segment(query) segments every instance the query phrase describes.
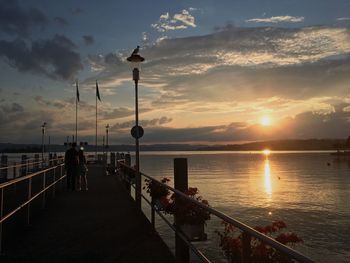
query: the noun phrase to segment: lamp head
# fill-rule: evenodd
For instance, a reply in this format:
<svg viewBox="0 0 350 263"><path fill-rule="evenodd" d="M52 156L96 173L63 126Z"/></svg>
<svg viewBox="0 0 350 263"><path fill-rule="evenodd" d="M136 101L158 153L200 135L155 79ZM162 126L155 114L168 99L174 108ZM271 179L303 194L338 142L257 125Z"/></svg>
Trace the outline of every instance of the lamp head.
<svg viewBox="0 0 350 263"><path fill-rule="evenodd" d="M140 67L141 61L142 63L145 59L141 56L139 54L135 54L133 53L132 55L127 58L127 61L131 63L132 70L133 69L139 69Z"/></svg>

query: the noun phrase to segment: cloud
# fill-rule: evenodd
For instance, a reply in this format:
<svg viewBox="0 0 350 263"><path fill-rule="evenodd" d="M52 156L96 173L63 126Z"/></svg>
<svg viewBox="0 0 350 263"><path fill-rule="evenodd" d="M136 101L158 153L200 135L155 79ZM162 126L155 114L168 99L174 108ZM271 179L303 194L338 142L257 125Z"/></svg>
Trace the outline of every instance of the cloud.
<svg viewBox="0 0 350 263"><path fill-rule="evenodd" d="M23 112L24 110L23 106L15 102L13 102L13 103L9 105L9 104L0 105L0 108L4 113L9 114Z"/></svg>
<svg viewBox="0 0 350 263"><path fill-rule="evenodd" d="M21 7L19 5L17 0L8 1L6 0L0 0L0 32L3 32L9 35L17 35L23 37L25 37L29 35L33 27L45 27L49 22L47 16L42 12L36 8L32 8L25 10Z"/></svg>
<svg viewBox="0 0 350 263"><path fill-rule="evenodd" d="M83 10L80 8L78 7L73 9L72 8L71 13L75 15L83 13Z"/></svg>
<svg viewBox="0 0 350 263"><path fill-rule="evenodd" d="M151 24L151 27L155 28L158 32L164 32L173 30L186 29L189 27L195 28L196 27L194 15L193 17L188 10L184 9L179 13L175 14L171 17L169 13L167 12L161 15L157 23ZM194 10L189 10L192 11Z"/></svg>
<svg viewBox="0 0 350 263"><path fill-rule="evenodd" d="M28 46L26 41L18 39L12 41L0 40L0 56L5 57L11 66L22 72L30 72L45 75L51 78L69 80L73 78L79 70L83 69L80 54L75 51L76 45L68 38L62 35L56 35L51 39L33 41L30 47Z"/></svg>
<svg viewBox="0 0 350 263"><path fill-rule="evenodd" d="M275 16L267 18L254 18L246 20L245 21L245 22L264 23L282 23L280 22L287 23L295 23L302 22L304 21L304 17L296 17L287 15L285 16Z"/></svg>
<svg viewBox="0 0 350 263"><path fill-rule="evenodd" d="M92 45L94 42L94 37L90 35L85 35L81 37L83 38L85 45L89 46L87 45Z"/></svg>
<svg viewBox="0 0 350 263"><path fill-rule="evenodd" d="M61 26L65 26L69 25L68 21L61 17L57 16L54 18L54 22L59 25Z"/></svg>
<svg viewBox="0 0 350 263"><path fill-rule="evenodd" d="M335 111L327 114L312 112L306 112L299 114L294 117L289 117L283 118L273 127L266 128L260 125L254 124L250 125L244 122L233 122L226 125L219 125L183 128L159 127L149 127L145 130L145 134L142 140L145 143L205 143L214 144L212 143L223 144L237 142L272 140L285 139L309 139L316 138L320 139L329 138L347 138L350 127L350 113L338 109ZM127 130L121 136L120 141L127 141L129 136L129 130ZM133 126L132 122L126 124L121 128L129 128Z"/></svg>
<svg viewBox="0 0 350 263"><path fill-rule="evenodd" d="M148 120L146 119L141 119L139 125L143 127L143 128L154 127L160 126L171 122L173 118L169 118L165 116L160 117L162 118L156 118ZM132 120L130 121L129 121L121 123L117 123L112 126L112 129L116 130L130 128L134 126L136 121Z"/></svg>
<svg viewBox="0 0 350 263"><path fill-rule="evenodd" d="M338 21L350 21L350 17L341 17L339 18L335 19Z"/></svg>
<svg viewBox="0 0 350 263"><path fill-rule="evenodd" d="M134 110L129 108L121 107L117 108L116 108L111 111L107 111L102 113L103 117L101 117L105 120L111 119L122 118L126 117L131 116L134 114Z"/></svg>

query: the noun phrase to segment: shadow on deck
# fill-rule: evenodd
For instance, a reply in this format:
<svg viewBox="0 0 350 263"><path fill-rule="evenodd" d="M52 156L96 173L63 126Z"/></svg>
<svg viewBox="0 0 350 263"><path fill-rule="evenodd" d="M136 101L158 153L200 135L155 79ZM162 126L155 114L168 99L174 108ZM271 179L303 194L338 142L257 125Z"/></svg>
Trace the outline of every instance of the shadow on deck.
<svg viewBox="0 0 350 263"><path fill-rule="evenodd" d="M114 176L103 175L103 167L93 166L89 170L88 179L89 191L71 192L66 191L55 197L41 214L33 220L31 226L10 239L6 246L5 253L0 262L100 262L150 262L154 263L161 262L174 262L174 258L169 249L154 230L144 215L136 209L134 202Z"/></svg>

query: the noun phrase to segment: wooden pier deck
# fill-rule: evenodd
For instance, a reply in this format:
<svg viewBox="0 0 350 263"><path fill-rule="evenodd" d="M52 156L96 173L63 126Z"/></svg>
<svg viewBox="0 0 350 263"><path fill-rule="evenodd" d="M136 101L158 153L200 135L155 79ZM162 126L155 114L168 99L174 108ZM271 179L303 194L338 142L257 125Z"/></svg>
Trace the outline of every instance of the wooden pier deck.
<svg viewBox="0 0 350 263"><path fill-rule="evenodd" d="M31 226L10 239L5 246L5 253L1 258L0 262L76 262L93 263L116 262L147 262L158 263L174 262L174 257L168 248L152 227L144 215L136 209L135 203L125 191L116 177L103 175L103 166L91 166L89 170L88 180L89 186L89 191L69 192L65 189L52 200L44 211L31 222Z"/></svg>

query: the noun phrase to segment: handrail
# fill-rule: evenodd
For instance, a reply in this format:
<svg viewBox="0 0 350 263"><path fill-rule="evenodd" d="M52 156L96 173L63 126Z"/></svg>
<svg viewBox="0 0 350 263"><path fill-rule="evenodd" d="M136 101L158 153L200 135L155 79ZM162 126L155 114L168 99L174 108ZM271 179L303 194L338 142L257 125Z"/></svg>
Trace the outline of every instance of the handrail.
<svg viewBox="0 0 350 263"><path fill-rule="evenodd" d="M0 184L0 189L17 183L28 179L36 176L40 174L48 171L58 167L65 165L62 163L55 166L47 168L48 169L41 170L31 174L19 177L14 179Z"/></svg>
<svg viewBox="0 0 350 263"><path fill-rule="evenodd" d="M47 162L47 160L46 158L43 162L42 160L37 162L26 162L30 159L25 159L26 163L20 163L15 165L5 166L0 167L0 170L2 170L14 168L30 165L40 164L43 163ZM49 159L50 162L55 161L63 160L65 158L63 157L59 157L61 158Z"/></svg>
<svg viewBox="0 0 350 263"><path fill-rule="evenodd" d="M195 204L204 209L208 211L212 214L220 218L226 222L231 224L254 237L258 239L263 241L272 247L299 261L307 263L316 263L313 260L291 248L287 246L282 244L274 239L266 235L261 233L247 225L223 213L200 202L190 197L182 192L171 187L167 185L152 177L140 172L140 175L159 184L180 196L186 200ZM117 161L119 164L134 171L136 170L126 165L122 162Z"/></svg>
<svg viewBox="0 0 350 263"><path fill-rule="evenodd" d="M14 214L27 205L43 193L56 184L60 181L65 178L65 175L59 178L55 181L47 186L42 190L23 203L6 215L1 218L0 219L0 224L2 223ZM60 164L55 167L50 168L56 168L63 165L64 164ZM41 172L43 172L42 170Z"/></svg>
<svg viewBox="0 0 350 263"><path fill-rule="evenodd" d="M27 222L29 225L30 219L30 205L32 201L41 195L43 196L43 207L45 207L46 199L46 191L52 187L53 187L53 195L55 195L55 185L67 176L63 174L63 170L64 162L56 165L22 177L17 178L7 182L0 184L0 194L1 198L0 199L0 255L2 252L2 224L8 219L20 210L25 207L27 207ZM24 201L17 207L12 210L5 215L3 215L4 203L4 188L9 186L14 185L19 182L26 181L24 180L28 180L28 200ZM38 192L32 196L32 178L36 176L43 175L43 180L42 189ZM53 182L46 186L46 172L50 171L53 170ZM56 180L56 169L60 166L60 176Z"/></svg>

